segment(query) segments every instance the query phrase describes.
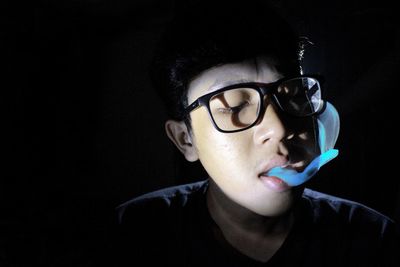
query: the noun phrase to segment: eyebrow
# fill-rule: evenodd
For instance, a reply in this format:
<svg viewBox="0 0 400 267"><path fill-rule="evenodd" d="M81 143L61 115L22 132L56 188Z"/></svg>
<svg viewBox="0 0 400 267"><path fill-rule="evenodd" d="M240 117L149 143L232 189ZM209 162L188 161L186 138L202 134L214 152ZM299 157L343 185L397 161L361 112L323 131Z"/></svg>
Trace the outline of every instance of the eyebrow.
<svg viewBox="0 0 400 267"><path fill-rule="evenodd" d="M206 90L209 92L217 90L222 88L225 87L236 84L242 83L246 83L253 82L253 81L245 79L233 80L226 81L222 81L218 79Z"/></svg>

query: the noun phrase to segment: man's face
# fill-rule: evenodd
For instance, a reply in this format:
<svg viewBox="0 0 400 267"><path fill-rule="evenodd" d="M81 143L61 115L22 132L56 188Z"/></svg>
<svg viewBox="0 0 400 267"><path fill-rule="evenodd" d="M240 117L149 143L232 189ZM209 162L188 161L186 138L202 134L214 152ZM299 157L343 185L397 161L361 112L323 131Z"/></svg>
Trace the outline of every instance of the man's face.
<svg viewBox="0 0 400 267"><path fill-rule="evenodd" d="M264 175L271 167L288 165L300 171L320 152L316 146L315 130L312 117L302 118L290 117L282 112L267 96L265 100L266 109L260 120L254 127L240 132L230 133L219 132L213 125L206 108L202 107L191 112L191 117L193 134L192 139L200 161L214 182L225 195L238 204L258 214L265 216L277 216L288 210L293 200L293 189L278 179ZM215 67L200 74L191 82L188 94L188 102L191 103L201 96L231 84L246 82L253 82L270 83L282 78L271 61L264 59L258 59Z"/></svg>

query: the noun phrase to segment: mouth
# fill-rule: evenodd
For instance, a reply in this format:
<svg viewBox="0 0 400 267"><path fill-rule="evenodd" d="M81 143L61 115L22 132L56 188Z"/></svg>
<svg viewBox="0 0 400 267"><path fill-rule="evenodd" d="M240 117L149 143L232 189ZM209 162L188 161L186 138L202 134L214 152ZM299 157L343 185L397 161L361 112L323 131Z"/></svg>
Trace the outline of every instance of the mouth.
<svg viewBox="0 0 400 267"><path fill-rule="evenodd" d="M280 167L290 169L297 171L297 172L301 172L305 169L306 165L306 161L302 160L302 161L295 162L293 163L289 163L283 166Z"/></svg>
<svg viewBox="0 0 400 267"><path fill-rule="evenodd" d="M300 172L305 169L306 163L305 161L293 162L295 163L286 162L282 164L282 162L272 161L272 163L265 167L261 173L258 176L262 183L269 189L275 192L283 192L291 189L292 187L284 181L278 177L274 176L269 176L268 174L269 170L270 170L275 167L279 167L294 170L297 172Z"/></svg>
<svg viewBox="0 0 400 267"><path fill-rule="evenodd" d="M269 189L275 192L279 192L278 193L286 191L290 189L292 187L285 182L281 179L275 176L266 176L262 175L259 177L262 183Z"/></svg>
<svg viewBox="0 0 400 267"><path fill-rule="evenodd" d="M287 162L283 164L279 164L275 163L269 164L260 172L258 176L260 177L263 176L268 176L268 173L272 168L277 167L294 170L294 171L301 172L305 169L306 165L306 161L302 160L304 161L293 162L295 163Z"/></svg>
<svg viewBox="0 0 400 267"><path fill-rule="evenodd" d="M286 168L280 167L282 166L275 167L271 169L266 173L262 174L261 177L265 180L270 177L278 177L285 182L290 186L297 186L303 184L315 175L321 167L333 159L338 155L338 150L334 149L331 149L327 151L316 157L309 163L308 163L304 170L300 171L296 171L295 169Z"/></svg>

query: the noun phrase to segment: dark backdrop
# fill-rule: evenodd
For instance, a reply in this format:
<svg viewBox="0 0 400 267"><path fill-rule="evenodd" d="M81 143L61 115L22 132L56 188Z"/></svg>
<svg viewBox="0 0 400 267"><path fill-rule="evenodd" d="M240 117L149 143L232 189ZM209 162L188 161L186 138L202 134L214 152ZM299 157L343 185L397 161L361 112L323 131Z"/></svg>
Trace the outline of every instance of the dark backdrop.
<svg viewBox="0 0 400 267"><path fill-rule="evenodd" d="M147 68L155 43L172 11L172 1L73 0L43 1L4 1L0 2L1 93L2 113L1 130L3 134L1 150L3 157L0 190L0 266L88 266L93 264L92 258L107 240L108 230L114 219L114 207L120 203L147 191L204 178L204 173L198 164L186 163L176 152L164 133L164 111L149 82ZM396 11L386 0L368 4L363 1L275 1L295 26L315 43L306 53L305 72L320 73L326 77L326 96L337 108L341 116L341 131L337 146L340 150L340 156L322 169L318 176L310 182L308 187L362 202L398 220L400 216L399 178L396 174L397 160L397 100L395 96L399 71L399 30Z"/></svg>

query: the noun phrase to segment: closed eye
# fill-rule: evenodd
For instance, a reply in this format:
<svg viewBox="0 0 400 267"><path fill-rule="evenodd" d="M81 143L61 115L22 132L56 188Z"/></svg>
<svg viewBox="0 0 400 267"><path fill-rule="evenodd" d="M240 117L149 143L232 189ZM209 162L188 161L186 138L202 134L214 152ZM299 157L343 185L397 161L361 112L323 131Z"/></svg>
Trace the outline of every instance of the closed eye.
<svg viewBox="0 0 400 267"><path fill-rule="evenodd" d="M217 111L224 114L235 114L240 112L243 108L247 107L250 103L247 101L244 102L237 106L226 108L218 108Z"/></svg>

